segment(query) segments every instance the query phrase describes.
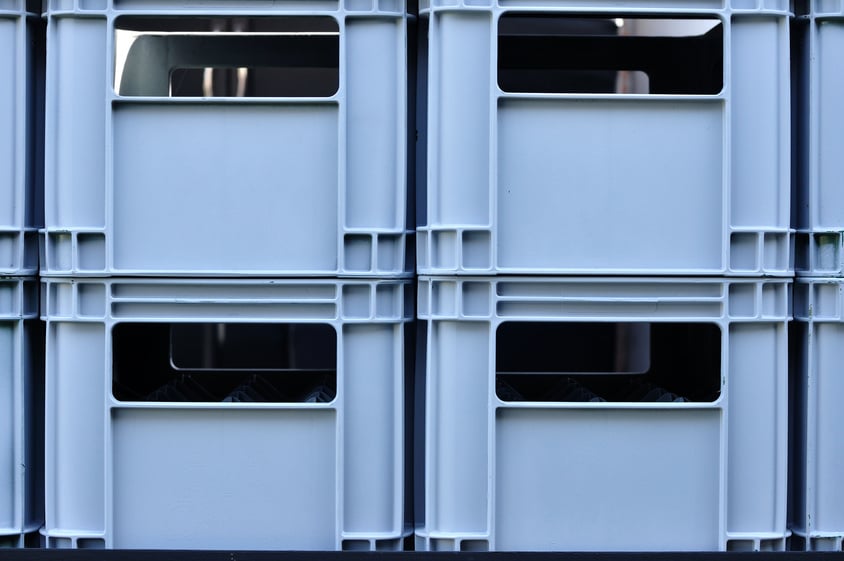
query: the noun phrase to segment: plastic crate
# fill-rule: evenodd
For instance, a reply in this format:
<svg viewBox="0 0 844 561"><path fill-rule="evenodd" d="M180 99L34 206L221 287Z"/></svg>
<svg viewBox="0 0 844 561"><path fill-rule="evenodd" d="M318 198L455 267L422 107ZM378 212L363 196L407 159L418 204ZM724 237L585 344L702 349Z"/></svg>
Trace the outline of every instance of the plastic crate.
<svg viewBox="0 0 844 561"><path fill-rule="evenodd" d="M38 270L38 229L41 219L38 206L39 196L36 185L39 184L40 172L37 165L35 134L40 108L36 85L36 67L37 53L44 48L38 43L42 39L38 18L40 14L40 2L17 0L0 1L0 120L3 124L0 134L0 275L12 275L23 276L35 274Z"/></svg>
<svg viewBox="0 0 844 561"><path fill-rule="evenodd" d="M421 147L418 192L417 263L421 274L564 274L789 276L793 271L793 234L790 228L790 152L789 3L785 0L570 1L566 0L433 0L420 2L423 70L421 81L427 84Z"/></svg>
<svg viewBox="0 0 844 561"><path fill-rule="evenodd" d="M424 492L417 499L417 549L438 550L680 551L685 550L782 550L786 543L787 399L787 323L790 313L790 281L740 279L592 278L515 277L493 280L481 277L419 277L418 304L426 362L418 369L424 385L425 434L416 454L424 453Z"/></svg>
<svg viewBox="0 0 844 561"><path fill-rule="evenodd" d="M797 16L794 27L794 60L799 61L795 79L798 112L795 117L797 138L796 166L797 200L795 216L797 235L796 273L811 276L844 276L844 209L844 190L841 180L844 167L839 156L844 148L844 103L844 81L841 69L844 64L844 6L839 2L808 2L804 0L796 3Z"/></svg>
<svg viewBox="0 0 844 561"><path fill-rule="evenodd" d="M28 544L28 537L38 537L35 533L43 523L43 432L43 327L38 318L38 288L35 279L16 278L0 278L0 487L2 491L0 505L0 546L21 547Z"/></svg>
<svg viewBox="0 0 844 561"><path fill-rule="evenodd" d="M406 12L404 0L237 1L169 0L51 0L48 4L46 219L42 275L285 276L397 276L414 271L412 226L407 224L407 111Z"/></svg>
<svg viewBox="0 0 844 561"><path fill-rule="evenodd" d="M401 549L410 531L404 496L405 476L405 363L413 354L405 349L408 322L413 313L412 283L405 281L308 281L70 280L44 280L47 329L46 536L48 547L103 548L332 550L337 549Z"/></svg>
<svg viewBox="0 0 844 561"><path fill-rule="evenodd" d="M840 441L839 401L844 391L840 374L841 350L844 339L844 293L841 279L800 278L794 284L794 321L791 326L792 384L792 484L790 506L790 521L793 549L841 551L844 538L844 488L841 481L841 466L844 461L844 446Z"/></svg>

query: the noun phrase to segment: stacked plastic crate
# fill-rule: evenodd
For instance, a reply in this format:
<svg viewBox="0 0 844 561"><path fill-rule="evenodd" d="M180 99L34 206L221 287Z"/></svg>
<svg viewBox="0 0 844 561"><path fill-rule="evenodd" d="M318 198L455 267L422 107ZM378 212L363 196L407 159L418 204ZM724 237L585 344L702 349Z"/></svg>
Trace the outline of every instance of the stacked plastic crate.
<svg viewBox="0 0 844 561"><path fill-rule="evenodd" d="M43 244L44 314L47 323L46 538L49 547L276 549L400 549L410 531L405 511L405 370L413 299L412 266L405 249L414 239L406 230L406 21L404 0L50 0L48 9L46 221Z"/></svg>
<svg viewBox="0 0 844 561"><path fill-rule="evenodd" d="M38 91L35 77L37 54L40 48L38 18L41 12L38 3L14 0L0 3L0 153L0 498L0 546L24 546L34 537L43 520L41 464L40 448L42 443L39 401L43 374L41 364L43 331L38 320L37 243L38 216L36 134Z"/></svg>
<svg viewBox="0 0 844 561"><path fill-rule="evenodd" d="M794 322L792 326L793 412L793 453L790 519L795 549L841 551L844 538L844 488L840 475L844 459L844 445L841 441L839 403L844 392L840 370L842 344L844 340L844 259L842 255L844 228L844 167L841 157L844 143L844 2L796 2L794 57L797 68L797 139L796 168L797 202L795 216L798 231L796 260L797 278L794 291Z"/></svg>
<svg viewBox="0 0 844 561"><path fill-rule="evenodd" d="M789 6L786 0L622 0L433 0L420 4L420 25L424 131L417 258L419 270L418 314L424 326L424 466L417 518L417 548L432 550L781 550L786 541L787 401L787 332L791 296Z"/></svg>

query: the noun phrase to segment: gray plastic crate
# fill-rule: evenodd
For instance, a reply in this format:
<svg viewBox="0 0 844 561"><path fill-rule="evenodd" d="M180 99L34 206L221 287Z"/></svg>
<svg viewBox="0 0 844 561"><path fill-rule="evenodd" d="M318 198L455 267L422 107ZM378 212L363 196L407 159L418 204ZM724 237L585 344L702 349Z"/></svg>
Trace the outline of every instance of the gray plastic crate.
<svg viewBox="0 0 844 561"><path fill-rule="evenodd" d="M810 276L844 276L844 187L841 180L844 168L840 155L844 149L844 71L844 6L839 2L809 2L797 1L797 16L794 27L795 59L798 63L798 71L795 76L798 102L796 120L797 126L797 202L795 215L797 235L796 273Z"/></svg>
<svg viewBox="0 0 844 561"><path fill-rule="evenodd" d="M794 321L791 326L792 381L793 385L792 438L792 494L790 504L790 523L794 548L817 551L841 551L844 538L844 487L841 476L841 466L844 461L844 448L840 436L841 424L839 403L844 392L844 385L840 369L844 344L844 285L842 279L800 278L794 284Z"/></svg>
<svg viewBox="0 0 844 561"><path fill-rule="evenodd" d="M789 280L517 277L492 279L479 277L419 277L418 308L426 351L417 375L424 387L425 436L416 453L424 457L422 494L417 497L417 549L436 550L680 551L685 550L783 550L786 540L787 403L787 331L791 292Z"/></svg>
<svg viewBox="0 0 844 561"><path fill-rule="evenodd" d="M27 538L39 529L43 522L43 328L38 318L38 285L34 278L0 278L0 490L0 546L20 547L26 544Z"/></svg>
<svg viewBox="0 0 844 561"><path fill-rule="evenodd" d="M400 550L411 530L405 504L405 378L413 351L405 349L414 308L411 281L247 280L89 280L51 279L43 281L47 327L46 538L48 547L103 548L314 550L357 549Z"/></svg>
<svg viewBox="0 0 844 561"><path fill-rule="evenodd" d="M412 273L413 234L407 223L407 53L406 10L404 0L292 1L252 0L248 2L78 0L53 0L48 3L46 214L42 275L275 276L398 276Z"/></svg>
<svg viewBox="0 0 844 561"><path fill-rule="evenodd" d="M0 1L0 120L3 124L0 128L0 275L32 275L38 272L38 229L42 220L38 208L39 196L36 192L40 175L36 163L35 127L40 109L36 87L36 58L39 47L38 19L40 15L40 2L17 0Z"/></svg>
<svg viewBox="0 0 844 561"><path fill-rule="evenodd" d="M427 94L418 194L417 262L421 274L565 274L789 276L793 273L793 235L790 224L790 153L789 2L785 0L570 1L566 0L432 0L420 2Z"/></svg>

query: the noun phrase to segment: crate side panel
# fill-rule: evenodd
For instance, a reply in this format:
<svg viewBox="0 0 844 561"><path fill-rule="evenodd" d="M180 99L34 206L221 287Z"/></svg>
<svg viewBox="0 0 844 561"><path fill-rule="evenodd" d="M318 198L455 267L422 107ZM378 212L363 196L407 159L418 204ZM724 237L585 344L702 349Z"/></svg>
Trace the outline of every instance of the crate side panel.
<svg viewBox="0 0 844 561"><path fill-rule="evenodd" d="M337 270L337 108L333 105L276 107L252 106L153 105L120 107L114 114L115 139L114 216L114 264L117 269L177 270Z"/></svg>
<svg viewBox="0 0 844 561"><path fill-rule="evenodd" d="M5 490L0 496L0 535L5 529L14 529L17 523L16 508L17 472L19 440L16 430L19 421L15 418L21 413L16 403L15 394L17 387L15 371L15 328L16 322L0 321L0 488Z"/></svg>
<svg viewBox="0 0 844 561"><path fill-rule="evenodd" d="M105 19L51 19L49 25L53 28L48 37L48 74L53 86L48 85L47 130L48 153L53 157L47 161L46 194L50 203L45 210L47 226L94 228L105 226L105 124L106 70L105 59L107 32Z"/></svg>
<svg viewBox="0 0 844 561"><path fill-rule="evenodd" d="M44 418L45 414L44 403L44 354L45 326L43 322L34 319L25 322L23 328L23 349L24 433L24 460L22 469L24 473L24 528L28 530L38 528L44 524Z"/></svg>
<svg viewBox="0 0 844 561"><path fill-rule="evenodd" d="M735 533L755 533L762 532L781 533L785 531L784 462L787 443L784 435L786 378L785 372L783 327L776 324L760 323L732 324L729 330L727 489L727 531Z"/></svg>
<svg viewBox="0 0 844 561"><path fill-rule="evenodd" d="M595 269L645 269L722 268L723 227L722 178L723 105L719 102L689 103L625 101L504 101L499 108L498 196L499 268Z"/></svg>
<svg viewBox="0 0 844 561"><path fill-rule="evenodd" d="M808 346L815 334L810 335L809 322L794 321L789 324L789 455L788 514L789 530L804 532L806 525L807 504L804 490L809 475L807 458L808 414L807 386L808 354Z"/></svg>
<svg viewBox="0 0 844 561"><path fill-rule="evenodd" d="M431 60L429 68L430 114L429 125L433 128L429 137L429 166L433 166L429 187L436 192L435 199L429 199L429 223L485 225L489 223L490 155L490 67L492 27L490 13L439 13L432 23L432 42L429 53Z"/></svg>
<svg viewBox="0 0 844 561"><path fill-rule="evenodd" d="M26 117L22 114L17 102L18 98L17 92L19 85L17 79L19 65L23 63L22 54L17 47L17 39L18 23L16 19L0 18L0 115L4 124L0 129L0 226L12 226L17 225L15 208L23 203L19 198L21 194L17 188L16 176L21 160L17 155L25 147L16 145L17 139L15 122ZM0 262L0 267L6 267L5 263Z"/></svg>
<svg viewBox="0 0 844 561"><path fill-rule="evenodd" d="M332 410L290 411L208 410L169 410L143 409L112 411L112 458L113 548L162 548L335 549L335 483L336 457L335 414Z"/></svg>
<svg viewBox="0 0 844 561"><path fill-rule="evenodd" d="M789 153L788 144L791 132L787 124L787 87L789 72L788 61L779 45L788 42L787 26L783 25L782 18L767 17L733 18L731 30L731 98L732 108L731 205L733 226L759 227L764 225L788 227L790 186L789 168L783 161Z"/></svg>
<svg viewBox="0 0 844 561"><path fill-rule="evenodd" d="M105 326L97 323L53 323L48 329L47 404L46 430L47 446L47 532L54 529L99 532L105 531L105 411Z"/></svg>
<svg viewBox="0 0 844 561"><path fill-rule="evenodd" d="M711 550L719 548L720 410L660 410L642 411L498 409L496 424L496 550Z"/></svg>
<svg viewBox="0 0 844 561"><path fill-rule="evenodd" d="M404 218L402 193L405 179L399 168L405 153L405 140L404 127L400 127L399 118L404 105L400 102L404 91L405 74L401 70L405 62L404 39L401 24L387 19L349 19L346 24L347 58L346 76L347 126L346 227L395 229Z"/></svg>
<svg viewBox="0 0 844 561"><path fill-rule="evenodd" d="M480 323L436 322L428 341L435 349L430 357L427 392L432 392L427 404L428 423L426 428L428 441L426 464L429 503L426 513L429 531L486 532L488 525L488 480L490 469L488 463L489 367L489 324Z"/></svg>
<svg viewBox="0 0 844 561"><path fill-rule="evenodd" d="M841 438L840 400L844 393L844 379L841 375L842 354L841 350L844 339L844 323L816 323L814 324L816 372L812 373L810 381L816 401L816 409L809 412L808 424L816 431L815 438L814 456L808 459L815 465L812 470L814 485L805 491L813 493L814 511L811 515L811 529L815 532L830 532L844 534L844 487L841 480L841 474L844 470L844 443Z"/></svg>
<svg viewBox="0 0 844 561"><path fill-rule="evenodd" d="M818 166L816 180L820 191L816 199L810 201L818 206L814 211L818 219L817 227L844 230L844 189L841 184L844 173L844 160L841 156L844 151L844 74L844 22L834 21L817 23L816 59L809 61L816 66L818 84L816 108L809 107L809 111L817 111L817 142L815 158ZM801 118L809 118L808 114Z"/></svg>
<svg viewBox="0 0 844 561"><path fill-rule="evenodd" d="M342 385L345 392L343 417L344 427L344 532L383 533L401 533L401 502L397 500L396 489L401 489L401 450L396 448L403 433L403 421L400 413L401 363L399 327L390 325L349 325L343 329L344 365Z"/></svg>

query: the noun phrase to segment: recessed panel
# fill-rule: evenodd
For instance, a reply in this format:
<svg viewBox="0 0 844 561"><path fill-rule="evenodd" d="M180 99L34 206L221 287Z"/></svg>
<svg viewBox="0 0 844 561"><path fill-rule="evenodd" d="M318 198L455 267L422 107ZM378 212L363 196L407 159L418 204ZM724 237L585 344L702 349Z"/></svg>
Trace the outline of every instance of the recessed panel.
<svg viewBox="0 0 844 561"><path fill-rule="evenodd" d="M147 409L112 411L112 531L114 548L261 549L336 549L336 447L334 410L266 411L176 410Z"/></svg>
<svg viewBox="0 0 844 561"><path fill-rule="evenodd" d="M719 549L720 410L663 410L659 411L499 409L496 420L496 462L495 549L500 550L634 551L715 550Z"/></svg>
<svg viewBox="0 0 844 561"><path fill-rule="evenodd" d="M116 269L236 271L241 270L335 270L337 266L337 228L338 170L337 107L332 105L265 106L179 105L119 106L114 115L114 262Z"/></svg>
<svg viewBox="0 0 844 561"><path fill-rule="evenodd" d="M328 17L174 17L124 16L117 19L115 37L115 90L123 96L189 97L331 97L339 88L339 29L335 19Z"/></svg>
<svg viewBox="0 0 844 561"><path fill-rule="evenodd" d="M713 402L719 398L722 381L721 354L721 332L717 325L705 323L561 322L503 322L496 331L496 393L503 402L653 402L666 403Z"/></svg>
<svg viewBox="0 0 844 561"><path fill-rule="evenodd" d="M546 100L501 100L498 115L498 264L499 268L607 270L644 269L722 268L723 236L723 106L720 101L702 102L575 100L550 99Z"/></svg>
<svg viewBox="0 0 844 561"><path fill-rule="evenodd" d="M717 95L723 87L723 25L716 19L689 19L583 16L507 13L500 18L498 28L498 86L506 92L675 94Z"/></svg>

